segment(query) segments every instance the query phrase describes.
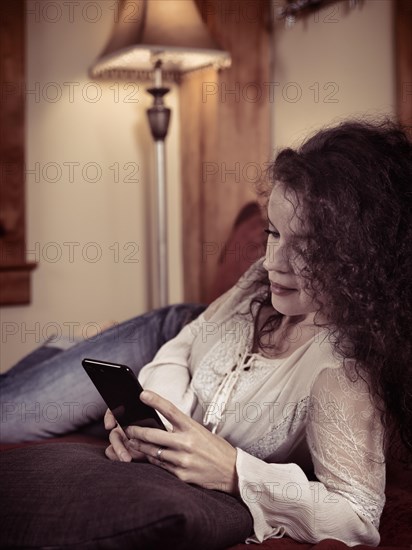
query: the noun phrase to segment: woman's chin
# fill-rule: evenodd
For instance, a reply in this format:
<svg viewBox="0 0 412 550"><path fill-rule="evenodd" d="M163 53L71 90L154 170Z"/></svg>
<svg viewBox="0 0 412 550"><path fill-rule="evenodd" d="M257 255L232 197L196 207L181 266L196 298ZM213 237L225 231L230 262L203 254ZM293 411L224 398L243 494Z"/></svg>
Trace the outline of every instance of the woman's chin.
<svg viewBox="0 0 412 550"><path fill-rule="evenodd" d="M290 299L290 297L279 297L272 293L271 300L272 305L274 309L282 315L291 317L296 316L306 315L312 312L312 308L305 304L296 303L296 300Z"/></svg>
<svg viewBox="0 0 412 550"><path fill-rule="evenodd" d="M272 295L272 297L271 302L274 309L279 313L283 315L288 316L296 315L295 308L294 308L289 304L285 303Z"/></svg>

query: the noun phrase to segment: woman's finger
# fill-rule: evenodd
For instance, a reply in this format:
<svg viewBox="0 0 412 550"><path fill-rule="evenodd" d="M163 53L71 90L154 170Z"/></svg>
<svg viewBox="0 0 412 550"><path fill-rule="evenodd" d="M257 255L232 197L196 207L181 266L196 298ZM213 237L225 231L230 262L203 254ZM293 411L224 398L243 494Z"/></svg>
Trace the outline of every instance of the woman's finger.
<svg viewBox="0 0 412 550"><path fill-rule="evenodd" d="M140 395L141 401L157 410L173 425L174 431L183 431L192 425L192 421L190 417L183 413L174 405L171 402L152 391L144 390Z"/></svg>
<svg viewBox="0 0 412 550"><path fill-rule="evenodd" d="M173 463L162 459L162 460L149 456L148 455L147 459L150 463L160 467L176 475L176 467Z"/></svg>
<svg viewBox="0 0 412 550"><path fill-rule="evenodd" d="M144 453L140 451L138 442L134 440L129 440L127 439L124 443L125 446L131 456L133 460L142 461L148 460L147 459L147 455Z"/></svg>
<svg viewBox="0 0 412 550"><path fill-rule="evenodd" d="M150 443L146 443L140 440L135 440L131 439L130 442L131 448L137 449L139 452L143 453L146 457L151 458L156 458L159 460L163 460L163 454L167 448L162 445L155 445ZM161 452L161 454L158 453Z"/></svg>
<svg viewBox="0 0 412 550"><path fill-rule="evenodd" d="M110 409L107 409L107 410L104 416L104 423L105 429L110 430L114 429L116 427L117 423L117 422L113 414Z"/></svg>
<svg viewBox="0 0 412 550"><path fill-rule="evenodd" d="M176 447L179 441L175 434L170 433L160 429L152 428L145 428L137 426L128 426L125 430L126 437L131 440L135 441L139 443L139 445L145 442L153 446Z"/></svg>
<svg viewBox="0 0 412 550"><path fill-rule="evenodd" d="M126 448L124 443L127 438L126 437L122 429L118 427L111 431L109 436L109 440L113 448L115 454L118 460L125 462L129 462L133 459L129 452Z"/></svg>
<svg viewBox="0 0 412 550"><path fill-rule="evenodd" d="M113 461L117 461L118 459L116 453L115 453L112 445L109 445L105 450L105 454L107 457L108 458Z"/></svg>

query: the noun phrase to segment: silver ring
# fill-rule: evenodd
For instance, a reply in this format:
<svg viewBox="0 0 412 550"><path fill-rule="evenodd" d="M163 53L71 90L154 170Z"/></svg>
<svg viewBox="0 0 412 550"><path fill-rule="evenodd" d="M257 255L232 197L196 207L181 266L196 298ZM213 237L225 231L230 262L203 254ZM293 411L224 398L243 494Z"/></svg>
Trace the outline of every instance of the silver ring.
<svg viewBox="0 0 412 550"><path fill-rule="evenodd" d="M162 460L161 456L163 452L166 449L163 447L159 447L156 453L156 458L160 461L162 462Z"/></svg>

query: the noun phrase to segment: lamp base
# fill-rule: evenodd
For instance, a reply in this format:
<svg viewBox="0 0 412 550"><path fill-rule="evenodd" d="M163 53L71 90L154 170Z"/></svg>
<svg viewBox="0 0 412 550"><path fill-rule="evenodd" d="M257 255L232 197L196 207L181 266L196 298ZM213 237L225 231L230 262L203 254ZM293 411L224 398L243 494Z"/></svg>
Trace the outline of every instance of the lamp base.
<svg viewBox="0 0 412 550"><path fill-rule="evenodd" d="M153 97L154 101L153 106L147 110L151 132L154 140L156 141L165 139L168 131L171 113L171 109L164 106L163 98L170 90L169 88L161 87L154 87L147 90Z"/></svg>

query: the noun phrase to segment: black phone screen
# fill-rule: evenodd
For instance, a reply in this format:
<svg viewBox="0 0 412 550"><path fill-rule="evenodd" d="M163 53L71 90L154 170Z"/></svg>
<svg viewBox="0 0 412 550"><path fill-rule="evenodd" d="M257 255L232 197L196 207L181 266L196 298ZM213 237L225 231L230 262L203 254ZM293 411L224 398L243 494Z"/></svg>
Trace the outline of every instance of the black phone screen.
<svg viewBox="0 0 412 550"><path fill-rule="evenodd" d="M84 359L81 363L106 403L108 407L113 413L120 426L124 427L132 425L165 429L165 428L159 416L155 410L141 401L139 397L143 389L134 374L128 366L92 359Z"/></svg>

